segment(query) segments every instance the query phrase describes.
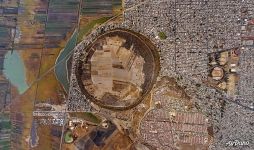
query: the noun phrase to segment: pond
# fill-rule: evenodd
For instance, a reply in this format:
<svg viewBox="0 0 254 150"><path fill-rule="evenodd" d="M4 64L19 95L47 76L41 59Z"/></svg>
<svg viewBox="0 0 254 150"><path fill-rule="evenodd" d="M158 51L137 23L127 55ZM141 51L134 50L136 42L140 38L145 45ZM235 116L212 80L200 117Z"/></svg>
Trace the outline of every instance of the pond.
<svg viewBox="0 0 254 150"><path fill-rule="evenodd" d="M9 51L6 53L4 61L4 68L3 72L5 76L11 83L13 85L16 87L17 87L19 94L21 94L25 92L29 87L26 81L25 67L23 61L18 52L14 50L13 52Z"/></svg>
<svg viewBox="0 0 254 150"><path fill-rule="evenodd" d="M69 77L68 72L67 63L69 59L72 55L71 54L73 53L73 49L75 48L77 40L78 34L78 33L79 32L75 31L70 39L67 43L65 47L60 53L57 59L55 65L56 63L55 72L57 80L61 83L61 84L67 93L69 89Z"/></svg>

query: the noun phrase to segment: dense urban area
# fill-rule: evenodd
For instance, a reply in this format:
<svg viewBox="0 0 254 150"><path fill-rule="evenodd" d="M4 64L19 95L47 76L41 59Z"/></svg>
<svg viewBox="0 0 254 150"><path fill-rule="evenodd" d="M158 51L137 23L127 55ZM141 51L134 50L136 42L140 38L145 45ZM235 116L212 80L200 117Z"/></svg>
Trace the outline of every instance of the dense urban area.
<svg viewBox="0 0 254 150"><path fill-rule="evenodd" d="M0 150L208 150L254 150L254 145L254 0L248 0L72 0L0 0Z"/></svg>

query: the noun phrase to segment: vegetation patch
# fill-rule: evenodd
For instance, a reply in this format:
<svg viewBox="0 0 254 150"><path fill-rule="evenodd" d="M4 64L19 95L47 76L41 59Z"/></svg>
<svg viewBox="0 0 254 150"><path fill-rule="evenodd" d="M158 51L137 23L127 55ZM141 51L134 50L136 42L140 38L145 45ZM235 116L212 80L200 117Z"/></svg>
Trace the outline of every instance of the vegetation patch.
<svg viewBox="0 0 254 150"><path fill-rule="evenodd" d="M96 124L100 124L102 120L97 116L90 112L85 112L83 113L70 113L70 116L73 117L81 118L88 121Z"/></svg>
<svg viewBox="0 0 254 150"><path fill-rule="evenodd" d="M159 32L159 34L158 35L161 40L165 40L167 37L165 33L163 32Z"/></svg>
<svg viewBox="0 0 254 150"><path fill-rule="evenodd" d="M110 19L112 17L103 17L92 21L86 25L82 27L80 27L78 38L78 43L82 41L83 37L84 36L88 34L96 25L100 25Z"/></svg>

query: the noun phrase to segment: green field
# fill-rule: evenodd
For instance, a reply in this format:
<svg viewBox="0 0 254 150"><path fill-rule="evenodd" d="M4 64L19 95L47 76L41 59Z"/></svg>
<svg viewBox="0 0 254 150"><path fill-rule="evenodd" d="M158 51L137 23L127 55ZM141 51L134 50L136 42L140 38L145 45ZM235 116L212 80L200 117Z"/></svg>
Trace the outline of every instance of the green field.
<svg viewBox="0 0 254 150"><path fill-rule="evenodd" d="M68 131L65 133L64 140L67 144L68 143L72 143L74 139L73 139L71 131Z"/></svg>
<svg viewBox="0 0 254 150"><path fill-rule="evenodd" d="M80 27L78 38L78 43L82 41L83 37L89 33L96 25L100 25L102 24L111 18L112 17L103 17L92 21L86 25L82 27Z"/></svg>
<svg viewBox="0 0 254 150"><path fill-rule="evenodd" d="M167 38L166 34L163 32L159 32L159 34L158 35L161 40L163 40Z"/></svg>
<svg viewBox="0 0 254 150"><path fill-rule="evenodd" d="M100 120L102 119L92 113L88 112L84 112L82 113L71 113L70 116L73 117L81 118L88 121L96 124L100 124L102 120Z"/></svg>
<svg viewBox="0 0 254 150"><path fill-rule="evenodd" d="M10 136L11 126L11 121L9 119L9 114L5 113L1 113L3 114L0 114L0 130L2 130L2 134L3 132L5 136L9 136L8 135ZM10 137L5 139L0 139L0 150L10 150ZM1 137L1 132L0 135Z"/></svg>
<svg viewBox="0 0 254 150"><path fill-rule="evenodd" d="M11 146L10 148L10 141L0 141L0 149L3 150L10 150Z"/></svg>

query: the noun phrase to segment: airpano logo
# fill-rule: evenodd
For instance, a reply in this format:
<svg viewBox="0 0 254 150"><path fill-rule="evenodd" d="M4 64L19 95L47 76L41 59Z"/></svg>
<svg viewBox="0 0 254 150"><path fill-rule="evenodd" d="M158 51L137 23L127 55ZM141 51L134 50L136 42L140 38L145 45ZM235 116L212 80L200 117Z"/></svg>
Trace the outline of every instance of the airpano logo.
<svg viewBox="0 0 254 150"><path fill-rule="evenodd" d="M233 145L233 147L242 146L248 146L249 145L249 141L243 141L236 140L232 141L228 141L226 144L226 146L232 147Z"/></svg>

